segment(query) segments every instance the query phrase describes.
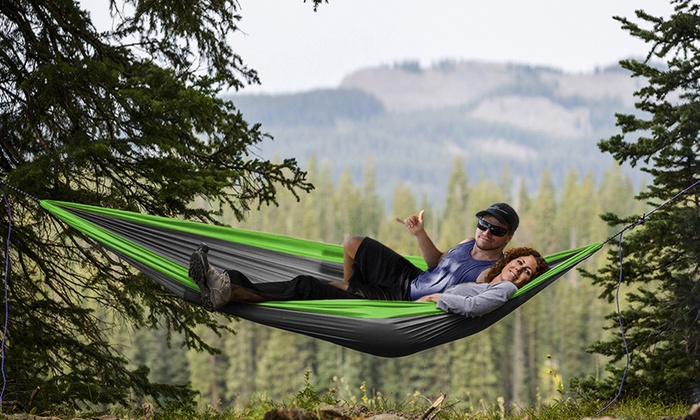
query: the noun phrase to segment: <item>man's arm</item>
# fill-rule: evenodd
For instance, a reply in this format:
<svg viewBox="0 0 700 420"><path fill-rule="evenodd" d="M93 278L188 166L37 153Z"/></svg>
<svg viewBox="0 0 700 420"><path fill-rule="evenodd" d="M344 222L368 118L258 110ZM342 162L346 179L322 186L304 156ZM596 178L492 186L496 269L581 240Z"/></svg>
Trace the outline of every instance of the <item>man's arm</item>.
<svg viewBox="0 0 700 420"><path fill-rule="evenodd" d="M414 214L405 219L396 218L396 220L404 225L416 238L421 254L429 268L431 268L436 266L443 257L444 253L438 249L428 235L424 228L423 218L424 214L424 209L417 215Z"/></svg>

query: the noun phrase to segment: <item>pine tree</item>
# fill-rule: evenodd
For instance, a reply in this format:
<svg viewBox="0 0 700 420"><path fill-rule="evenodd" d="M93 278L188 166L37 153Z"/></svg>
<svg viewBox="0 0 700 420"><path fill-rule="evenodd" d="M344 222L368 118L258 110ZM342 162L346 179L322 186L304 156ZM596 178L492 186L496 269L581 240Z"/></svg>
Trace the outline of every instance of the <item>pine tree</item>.
<svg viewBox="0 0 700 420"><path fill-rule="evenodd" d="M298 226L299 230L294 236L307 239L323 241L324 237L322 232L326 231L324 224L319 222L322 218L322 214L328 207L331 204L328 199L330 193L329 188L332 192L332 181L319 173L318 162L315 156L312 156L306 163L308 178L316 187L314 193L303 197L300 201L298 206L302 208Z"/></svg>
<svg viewBox="0 0 700 420"><path fill-rule="evenodd" d="M258 347L259 352L258 361L256 367L255 382L256 390L265 393L267 397L276 400L280 400L296 393L304 387L304 372L312 367L313 339L302 335L276 329L273 329L265 345Z"/></svg>
<svg viewBox="0 0 700 420"><path fill-rule="evenodd" d="M134 342L138 347L134 346L135 353L132 362L137 362L137 366L148 366L150 370L149 378L156 383L163 383L184 385L188 383L189 379L189 365L186 357L186 353L181 349L185 346L182 338L178 333L168 338L169 332L163 328L155 331L139 330L134 333Z"/></svg>
<svg viewBox="0 0 700 420"><path fill-rule="evenodd" d="M621 315L626 332L627 347L622 346L620 335L594 344L593 350L609 358L607 369L611 374L599 387L610 396L619 385L627 348L632 353L625 383L625 396L650 396L667 401L689 396L692 389L700 383L700 239L700 188L695 187L652 214L645 223L622 237L622 281L630 290L624 297L627 304ZM668 18L652 16L642 11L636 11L637 22L621 17L616 17L629 33L652 46L646 60L625 60L620 63L636 77L645 78L649 83L637 92L639 115L617 114L617 125L622 132L598 143L602 151L611 153L618 162L628 162L632 165L644 164L641 169L653 176L653 183L637 196L654 208L663 204L700 179L700 105L700 56L697 49L700 8L694 1L674 1L674 11ZM603 298L614 301L620 272L617 248L609 252L609 264L591 278L603 288ZM625 213L621 215L607 214L604 219L612 226L619 228L635 222L642 215ZM611 328L618 329L617 314L610 314ZM665 66L651 61L652 57L664 60Z"/></svg>
<svg viewBox="0 0 700 420"><path fill-rule="evenodd" d="M536 402L538 388L541 384L542 365L546 362L546 355L552 352L554 332L551 320L557 318L553 305L549 304L554 298L555 289L551 286L529 301L520 309L522 325L513 333L518 335L513 338L522 344L525 383L519 399L528 403ZM555 190L549 171L544 171L538 194L529 209L532 215L530 228L534 228L534 235L530 243L544 255L564 249L557 246L556 233L552 222L555 218L557 203ZM516 231L516 238L521 234ZM522 241L524 237L517 240Z"/></svg>
<svg viewBox="0 0 700 420"><path fill-rule="evenodd" d="M406 377L405 372L411 365L408 358L392 358L390 359L382 359L377 364L376 370L381 382L377 387L386 397L392 397L396 400L402 400L406 393L410 392L407 388Z"/></svg>
<svg viewBox="0 0 700 420"><path fill-rule="evenodd" d="M577 270L571 270L552 286L557 317L557 322L552 324L554 334L550 356L546 363L551 365L552 375L544 375L545 380L551 379L555 373L560 384L566 383L569 378L595 374L595 367L599 362L600 356L590 355L580 343L593 341L602 338L604 333L601 329L605 303L597 298L596 288L589 280L581 281ZM623 206L633 202L631 191L617 192L606 198L601 191L596 191L593 177L590 173L579 182L576 171L571 171L567 176L561 194L561 199L556 211L555 228L563 250L578 247L605 240L608 234L605 224L599 219L601 201L610 200L617 200L616 206ZM579 267L597 268L596 259L597 255L583 263ZM604 191L611 191L604 185L614 185L605 174L603 184ZM557 389L551 389L555 394L550 397L556 397ZM554 385L550 380L545 384Z"/></svg>
<svg viewBox="0 0 700 420"><path fill-rule="evenodd" d="M534 205L533 201L528 194L528 188L524 179L521 183L515 202L514 207L518 213L520 218L520 225L512 241L511 245L515 246L522 245L534 245L534 240L536 233L535 221L538 217L532 209Z"/></svg>
<svg viewBox="0 0 700 420"><path fill-rule="evenodd" d="M395 218L404 218L412 214L418 214L420 209L416 209L416 201L409 187L399 182L395 189L392 207L392 216L384 219L380 228L379 241L401 254L408 255L420 255L416 241L403 225L397 222ZM426 214L426 219L436 216Z"/></svg>
<svg viewBox="0 0 700 420"><path fill-rule="evenodd" d="M603 213L602 204L598 198L600 195L595 186L595 180L592 174L588 174L581 182L580 195L580 207L578 213L578 218L574 222L578 233L576 242L570 241L570 247L584 245L596 242L601 242L608 237L607 230L607 225L600 219L600 215ZM634 192L631 191L623 198L634 203ZM601 259L602 254L595 254L592 259L593 261ZM597 197L592 201L590 197Z"/></svg>
<svg viewBox="0 0 700 420"><path fill-rule="evenodd" d="M448 348L450 357L442 356L446 361L442 363L443 368L441 372L442 380L449 381L449 395L453 398L464 401L473 400L492 400L499 396L497 385L497 374L491 331L485 331L465 339L459 340L444 347Z"/></svg>
<svg viewBox="0 0 700 420"><path fill-rule="evenodd" d="M632 214L635 208L634 191L630 178L624 175L619 164L613 164L610 169L605 172L598 192L599 196L598 203L605 213L619 214ZM608 226L606 238L618 232L614 226Z"/></svg>
<svg viewBox="0 0 700 420"><path fill-rule="evenodd" d="M216 408L221 407L225 393L225 383L224 378L221 372L226 372L228 368L228 357L224 354L220 353L216 354L189 349L186 355L188 363L190 367L190 381L192 388L200 394L200 403L202 407L210 406ZM208 329L204 326L198 326L197 331L205 340L215 346L223 343L223 339L215 334L212 330Z"/></svg>
<svg viewBox="0 0 700 420"><path fill-rule="evenodd" d="M359 189L353 182L349 171L345 170L341 175L336 191L334 199L336 212L335 219L338 226L338 231L342 236L337 242L339 243L345 237L350 235L359 225L359 217L362 212L361 205L362 198Z"/></svg>
<svg viewBox="0 0 700 420"><path fill-rule="evenodd" d="M357 235L361 231L363 236L377 237L381 221L385 216L385 210L383 201L376 191L377 186L374 171L374 165L371 157L366 164L364 175L364 182L362 190L361 205L359 210L358 225L351 227L351 234Z"/></svg>
<svg viewBox="0 0 700 420"><path fill-rule="evenodd" d="M555 217L553 221L553 227L558 238L567 238L566 244L561 244L568 248L574 248L578 242L578 238L581 234L579 230L582 208L586 207L580 194L578 179L578 174L576 170L572 170L566 175L561 193L561 199L556 211Z"/></svg>
<svg viewBox="0 0 700 420"><path fill-rule="evenodd" d="M188 347L211 350L194 330L199 323L221 330L210 314L166 293L161 287L116 261L106 250L89 245L82 237L42 212L33 197L68 201L216 223L223 207L230 207L238 219L257 205L274 204L280 190L298 194L313 189L293 158L274 164L249 153L268 136L258 124L246 122L233 103L219 98L222 90L237 90L258 81L256 72L248 68L226 42L238 29L240 5L235 1L207 1L183 3L179 0L148 2L104 2L115 22L99 33L79 2L13 0L0 3L2 53L0 57L0 119L3 133L0 142L0 180L26 193L11 197L14 226L10 259L13 283L9 304L14 311L4 359L8 383L5 399L29 402L31 393L40 388L35 408L40 412L54 405L87 404L127 404L148 396L192 401L193 394L186 389L150 383L144 369L131 370L127 360L109 347L108 331L85 302L91 298L136 328L165 328L182 333ZM197 198L217 206L209 208L192 206ZM2 222L3 237L8 237L8 212Z"/></svg>
<svg viewBox="0 0 700 420"><path fill-rule="evenodd" d="M473 218L467 216L467 205L470 194L466 173L462 159L458 157L454 161L452 172L448 180L447 187L446 203L440 223L439 237L432 239L443 252L454 246L460 242L466 237L471 236L471 230L474 225Z"/></svg>
<svg viewBox="0 0 700 420"><path fill-rule="evenodd" d="M546 170L543 173L538 194L533 203L530 210L534 218L533 222L535 229L535 235L532 239L532 244L544 255L565 249L568 243L562 244L557 234L554 224L556 217L557 199L557 195L551 175L550 171Z"/></svg>
<svg viewBox="0 0 700 420"><path fill-rule="evenodd" d="M510 197L501 191L497 183L491 179L484 178L471 188L471 194L466 207L463 212L467 223L469 227L466 232L469 233L468 237L472 237L476 229L476 223L475 214L480 211L488 208L491 204L503 202L510 203Z"/></svg>
<svg viewBox="0 0 700 420"><path fill-rule="evenodd" d="M265 347L266 340L272 329L255 323L245 321L235 324L236 334L229 334L224 340L223 352L229 358L228 371L221 370L218 374L225 379L225 388L223 396L227 406L236 406L241 407L247 403L256 390L255 379L260 349Z"/></svg>
<svg viewBox="0 0 700 420"><path fill-rule="evenodd" d="M317 392L322 393L332 390L339 396L343 394L343 389L337 389L344 375L344 367L347 360L345 356L349 350L341 346L331 343L319 340L316 344L316 351L313 355L314 379L313 385Z"/></svg>
<svg viewBox="0 0 700 420"><path fill-rule="evenodd" d="M317 159L313 156L308 163L309 180L314 183L315 187L314 193L303 197L299 203L290 202L288 206L292 207L291 214L301 220L301 226L292 222L286 225L292 226L292 230L284 233L291 236L329 243L339 243L343 235L338 230L338 222L336 212L336 189L332 182L333 178L329 165L325 161L319 171Z"/></svg>

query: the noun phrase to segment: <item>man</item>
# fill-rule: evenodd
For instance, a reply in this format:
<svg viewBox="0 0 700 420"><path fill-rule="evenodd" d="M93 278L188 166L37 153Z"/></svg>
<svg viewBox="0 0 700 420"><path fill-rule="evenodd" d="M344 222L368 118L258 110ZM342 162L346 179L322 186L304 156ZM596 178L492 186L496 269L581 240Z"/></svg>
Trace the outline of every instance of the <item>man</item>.
<svg viewBox="0 0 700 420"><path fill-rule="evenodd" d="M334 286L369 299L390 300L415 300L429 294L442 292L450 286L466 282L482 282L488 269L503 256L503 250L513 236L519 224L519 217L513 208L505 203L497 203L484 210L477 213L477 229L474 237L465 239L453 248L446 252L439 251L424 229L424 210L403 220L397 218L416 238L421 253L429 269L424 272L406 259L382 244L370 238L353 236L347 238L344 242L344 281L330 283Z"/></svg>
<svg viewBox="0 0 700 420"><path fill-rule="evenodd" d="M475 237L466 239L447 252L440 252L424 230L423 219L424 211L400 221L416 236L421 253L429 268L425 272L394 251L370 238L351 236L344 241L344 282L327 283L310 276L298 276L289 281L258 284L252 284L243 273L236 270L228 270L222 273L209 266L207 258L208 247L204 246L191 255L189 273L200 288L203 305L209 310L215 310L230 302L258 302L270 300L323 299L344 299L362 297L369 299L390 300L416 300L423 296L443 292L449 287L459 283L483 281L489 267L502 257L505 246L512 238L519 224L519 217L512 207L504 203L497 203L477 213L477 228Z"/></svg>

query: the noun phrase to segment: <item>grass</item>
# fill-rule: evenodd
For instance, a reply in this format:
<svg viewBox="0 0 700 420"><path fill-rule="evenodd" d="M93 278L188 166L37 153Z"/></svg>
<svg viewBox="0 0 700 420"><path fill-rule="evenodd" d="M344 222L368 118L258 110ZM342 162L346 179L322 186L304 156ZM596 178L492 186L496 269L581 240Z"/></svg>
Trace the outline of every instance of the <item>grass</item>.
<svg viewBox="0 0 700 420"><path fill-rule="evenodd" d="M463 403L447 399L431 412L431 401L425 397L417 394L400 401L395 401L384 398L380 395L368 396L365 389L361 388L363 395L350 401L338 401L333 392L319 396L310 385L307 377L306 386L288 401L276 402L260 396L253 397L243 408L228 408L217 410L210 407L197 411L191 408L166 407L155 414L157 419L226 420L246 420L263 419L266 413L274 409L293 410L303 410L321 420L332 418L330 412L339 413L349 418L366 418L381 414L394 414L406 419L463 420L575 420L602 417L630 420L683 420L688 414L690 408L680 403L667 404L655 401L638 399L615 402L606 408L609 402L578 401L571 399L563 401L554 401L529 408L506 407L500 398L490 404L483 404L479 407L464 407Z"/></svg>
<svg viewBox="0 0 700 420"><path fill-rule="evenodd" d="M149 418L156 420L174 419L183 420L262 420L267 412L277 409L290 410L302 410L316 417L303 417L324 420L337 417L329 416L330 412L340 413L348 418L367 418L381 414L395 414L406 420L421 420L430 407L430 402L422 396L415 396L400 402L394 402L390 400L365 400L354 403L333 400L329 395L310 395L305 388L306 394L299 393L289 401L276 402L260 396L254 397L242 407L215 409L210 406L202 409L190 406L185 407L173 405L155 409L155 416L144 416L140 408L129 412L123 409L109 413L112 418L138 420ZM684 420L691 409L683 404L667 404L646 400L632 400L617 402L602 412L599 411L608 403L582 402L571 400L554 402L523 409L505 407L500 399L487 406L476 408L460 408L458 402L447 399L425 419L447 420L578 420L602 417L629 420ZM55 419L64 419L97 418L95 414L75 413L67 416L51 417ZM13 418L0 415L0 419Z"/></svg>
<svg viewBox="0 0 700 420"><path fill-rule="evenodd" d="M464 411L454 410L449 401L445 401L442 406L429 414L436 420L578 420L597 417L609 417L630 420L657 420L684 419L690 408L680 404L668 405L647 401L632 400L624 403L615 404L601 413L597 414L603 406L592 402L584 403L571 401L559 402L521 410L508 409L495 403L493 408ZM209 409L197 412L185 411L171 407L157 413L155 419L230 420L244 420L263 419L265 413L276 408L291 409L300 407L285 403L276 404L268 401L251 401L246 407L238 409L231 408L220 410ZM314 407L302 408L307 412L316 414L319 419L331 418L320 416L324 410L332 410L351 418L365 418L384 413L396 414L406 419L421 419L429 407L429 403L422 400L422 404L413 404L413 409L407 410L411 404L390 405L385 402L383 410L374 410L364 405L350 405L342 403L331 405L320 403Z"/></svg>
<svg viewBox="0 0 700 420"><path fill-rule="evenodd" d="M194 406L172 405L156 408L147 416L141 407L131 410L124 408L112 410L109 414L111 418L138 420L144 419L221 420L250 420L263 419L267 413L273 410L302 410L310 415L304 418L323 420L342 417L330 415L334 412L350 418L366 418L381 414L395 414L406 420L420 419L453 420L576 420L603 417L628 420L684 420L691 408L681 403L666 403L650 400L636 399L617 401L606 408L609 402L578 401L574 399L556 400L529 408L507 407L501 397L490 403L481 403L477 406L458 401L446 399L431 411L432 401L417 393L399 401L386 398L380 394L368 395L365 386L360 387L362 395L347 401L338 400L334 390L320 395L309 383L309 372L305 376L305 386L288 400L276 402L263 395L256 395L242 406L217 409L210 406L199 408ZM92 413L72 413L65 417L52 417L56 419L72 419L101 417ZM0 419L13 418L0 414Z"/></svg>

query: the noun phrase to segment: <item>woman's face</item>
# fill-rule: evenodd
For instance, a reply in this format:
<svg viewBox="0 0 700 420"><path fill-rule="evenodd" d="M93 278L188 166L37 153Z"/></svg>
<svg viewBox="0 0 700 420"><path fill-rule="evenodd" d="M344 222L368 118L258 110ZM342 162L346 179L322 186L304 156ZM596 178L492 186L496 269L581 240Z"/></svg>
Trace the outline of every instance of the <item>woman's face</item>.
<svg viewBox="0 0 700 420"><path fill-rule="evenodd" d="M518 257L506 264L498 277L500 277L500 281L509 281L515 284L519 288L529 282L536 271L537 267L537 262L535 257L530 255Z"/></svg>

